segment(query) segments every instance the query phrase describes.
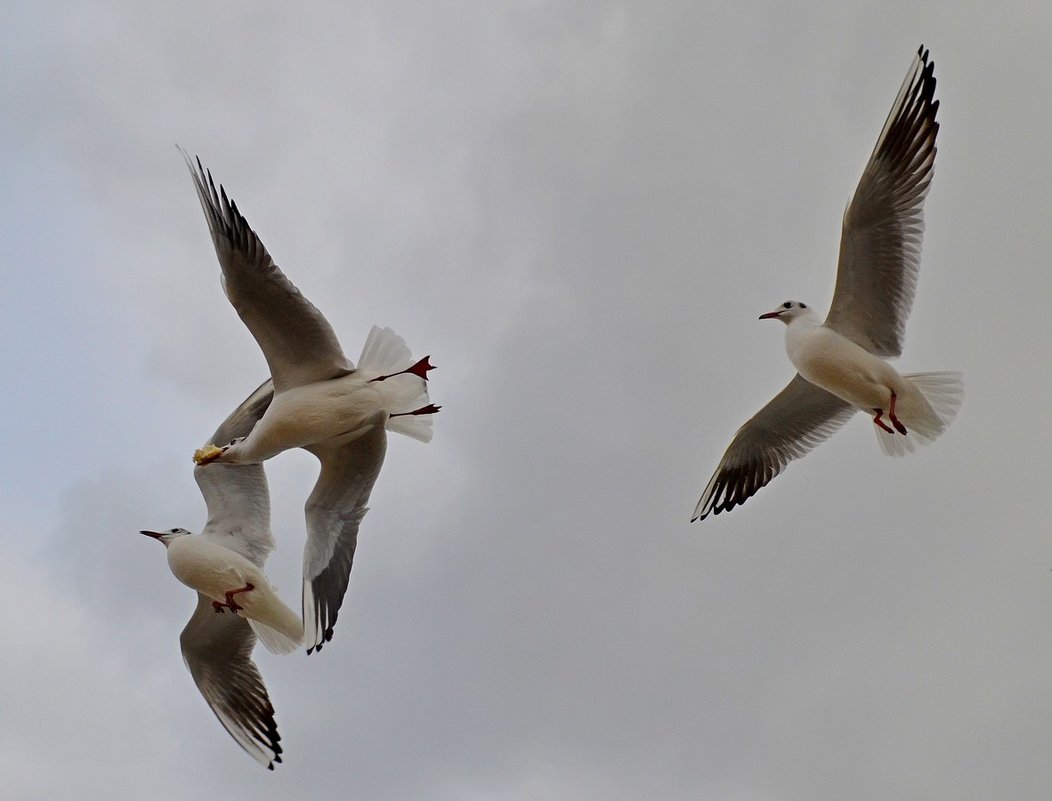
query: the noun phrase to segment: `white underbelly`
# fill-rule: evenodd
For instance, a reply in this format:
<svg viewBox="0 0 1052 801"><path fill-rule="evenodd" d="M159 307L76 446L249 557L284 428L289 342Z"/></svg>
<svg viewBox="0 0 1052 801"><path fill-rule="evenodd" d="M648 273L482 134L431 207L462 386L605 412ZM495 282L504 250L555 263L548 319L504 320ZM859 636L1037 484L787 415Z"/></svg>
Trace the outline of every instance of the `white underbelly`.
<svg viewBox="0 0 1052 801"><path fill-rule="evenodd" d="M341 381L295 388L278 395L257 426L255 449L263 459L290 448L308 446L354 431L375 416L383 407L381 394L369 385L348 386Z"/></svg>
<svg viewBox="0 0 1052 801"><path fill-rule="evenodd" d="M223 601L226 592L244 587L248 583L257 584L264 580L258 568L242 556L233 551L205 540L184 538L173 542L168 549L168 560L170 568L179 581L213 599Z"/></svg>
<svg viewBox="0 0 1052 801"><path fill-rule="evenodd" d="M888 407L892 390L898 394L905 389L903 380L896 370L887 363L853 343L827 331L818 331L793 354L794 365L804 378L856 407L867 410Z"/></svg>

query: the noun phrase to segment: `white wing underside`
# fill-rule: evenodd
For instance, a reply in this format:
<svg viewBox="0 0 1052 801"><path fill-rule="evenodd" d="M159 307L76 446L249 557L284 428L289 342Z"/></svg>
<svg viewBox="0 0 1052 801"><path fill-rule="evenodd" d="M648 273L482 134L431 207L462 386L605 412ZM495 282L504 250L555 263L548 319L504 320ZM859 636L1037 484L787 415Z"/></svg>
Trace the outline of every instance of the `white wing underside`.
<svg viewBox="0 0 1052 801"><path fill-rule="evenodd" d="M262 464L225 464L216 462L194 468L194 476L205 500L209 515L201 535L243 555L261 568L275 545L270 526L270 505L268 485ZM268 380L247 397L218 428L210 442L225 443L239 437L247 436L269 406L273 396L273 383Z"/></svg>
<svg viewBox="0 0 1052 801"><path fill-rule="evenodd" d="M321 462L321 472L305 507L308 540L304 551L303 594L304 641L309 653L331 639L334 626L348 586L360 523L366 512L369 496L381 468L386 450L386 435L382 415L377 415L373 423L348 442L333 441L308 448Z"/></svg>
<svg viewBox="0 0 1052 801"><path fill-rule="evenodd" d="M281 747L272 704L258 669L250 657L257 639L248 620L231 613L217 614L210 598L198 593L198 604L179 638L184 661L198 689L222 725L238 744L255 759L270 769L281 760ZM262 568L274 544L270 528L269 492L263 465L212 464L195 467L194 474L208 509L208 519L201 535L235 551ZM267 409L273 397L273 384L268 380L247 397L219 427L209 442L226 442L248 434Z"/></svg>
<svg viewBox="0 0 1052 801"><path fill-rule="evenodd" d="M224 291L264 354L277 391L345 375L353 370L353 364L345 357L335 334L327 320L299 291L277 266L258 237L221 186L218 191L209 172L184 152L221 266Z"/></svg>
<svg viewBox="0 0 1052 801"><path fill-rule="evenodd" d="M719 514L743 503L782 471L790 462L803 456L845 424L856 411L855 407L796 375L786 387L739 429L704 491L691 520L703 519L710 514Z"/></svg>
<svg viewBox="0 0 1052 801"><path fill-rule="evenodd" d="M258 669L250 658L256 639L247 621L233 614L216 614L209 598L198 593L198 603L194 613L180 636L180 643L184 661L198 689L222 725L246 752L266 767L273 769L274 763L280 763L282 750L274 716L274 710Z"/></svg>
<svg viewBox="0 0 1052 801"><path fill-rule="evenodd" d="M919 269L924 225L922 208L933 174L939 123L935 120L940 101L934 99L935 86L934 65L922 47L911 66L844 215L836 287L825 324L878 356L893 357L901 354L906 322L912 307Z"/></svg>

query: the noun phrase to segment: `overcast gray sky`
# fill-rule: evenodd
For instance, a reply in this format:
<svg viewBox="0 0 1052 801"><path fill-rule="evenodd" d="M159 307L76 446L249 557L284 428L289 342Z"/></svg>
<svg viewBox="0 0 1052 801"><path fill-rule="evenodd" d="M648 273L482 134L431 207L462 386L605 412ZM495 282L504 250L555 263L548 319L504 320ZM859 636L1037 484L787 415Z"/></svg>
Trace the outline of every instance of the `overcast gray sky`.
<svg viewBox="0 0 1052 801"><path fill-rule="evenodd" d="M1047 2L715 3L637 2L366 2L14 3L0 32L3 434L0 540L0 797L29 799L307 798L537 801L541 799L771 801L1046 798L1052 783L1052 493L1048 492L1049 364L1052 12ZM353 359L372 323L391 326L436 364L431 397L444 406L429 446L394 436L361 533L350 592L333 643L317 656L256 654L276 707L287 761L271 774L243 754L212 717L181 662L177 637L195 602L139 528L204 525L189 455L266 372L259 350L221 294L213 248L175 141L201 157L228 189L285 272L328 317ZM942 125L919 286L901 369L965 371L967 397L957 421L940 441L901 461L885 458L861 416L732 514L688 524L696 500L736 428L791 377L781 327L755 318L789 296L825 308L832 291L841 215L918 44L935 58ZM315 460L299 451L270 462L278 550L267 565L283 595L297 603L305 498L315 478Z"/></svg>

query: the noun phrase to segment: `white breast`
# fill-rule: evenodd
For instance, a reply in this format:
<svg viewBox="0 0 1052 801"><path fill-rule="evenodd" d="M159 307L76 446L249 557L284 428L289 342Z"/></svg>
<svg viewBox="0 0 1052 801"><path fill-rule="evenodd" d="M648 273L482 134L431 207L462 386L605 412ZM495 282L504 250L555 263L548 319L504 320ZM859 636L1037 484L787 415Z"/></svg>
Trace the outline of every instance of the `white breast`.
<svg viewBox="0 0 1052 801"><path fill-rule="evenodd" d="M170 569L179 581L215 600L224 601L226 592L243 586L248 582L259 585L264 583L265 579L257 567L238 553L198 535L191 535L174 540L168 545L167 554Z"/></svg>

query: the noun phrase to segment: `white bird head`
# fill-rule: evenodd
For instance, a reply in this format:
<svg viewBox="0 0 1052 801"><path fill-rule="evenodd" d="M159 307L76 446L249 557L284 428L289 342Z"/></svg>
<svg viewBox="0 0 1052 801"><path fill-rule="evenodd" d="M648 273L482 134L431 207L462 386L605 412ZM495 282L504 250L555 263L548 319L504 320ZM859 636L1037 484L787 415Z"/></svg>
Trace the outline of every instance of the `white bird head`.
<svg viewBox="0 0 1052 801"><path fill-rule="evenodd" d="M815 314L814 310L803 303L798 301L786 300L773 311L762 314L758 319L778 319L788 325L794 320L801 317Z"/></svg>
<svg viewBox="0 0 1052 801"><path fill-rule="evenodd" d="M191 535L193 533L183 528L175 528L167 531L161 532L146 530L139 531L141 534L155 538L167 548L172 541L183 536Z"/></svg>

